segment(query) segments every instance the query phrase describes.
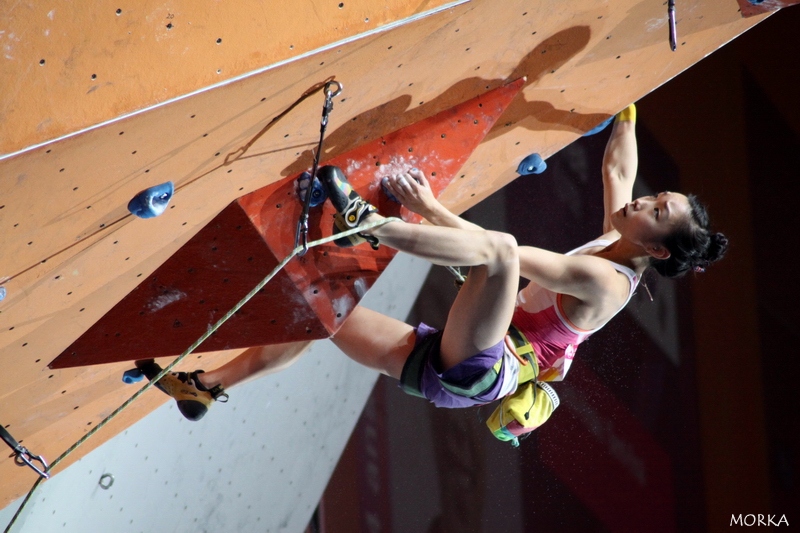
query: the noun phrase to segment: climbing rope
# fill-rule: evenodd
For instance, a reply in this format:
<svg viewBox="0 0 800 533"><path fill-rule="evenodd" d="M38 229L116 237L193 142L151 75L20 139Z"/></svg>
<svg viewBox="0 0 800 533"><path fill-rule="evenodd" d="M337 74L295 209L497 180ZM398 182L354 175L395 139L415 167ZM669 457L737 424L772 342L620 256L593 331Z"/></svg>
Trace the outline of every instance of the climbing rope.
<svg viewBox="0 0 800 533"><path fill-rule="evenodd" d="M283 260L237 304L214 324L196 341L184 352L120 406L45 468L44 472L48 477L53 469L109 422L136 400L147 390L167 374L186 357L191 353L262 289L288 262L303 250L324 244L343 237L379 227L388 223L401 220L392 216L381 220L310 242L300 246L296 246L288 256ZM3 533L9 533L14 524L38 487L45 477L38 477Z"/></svg>

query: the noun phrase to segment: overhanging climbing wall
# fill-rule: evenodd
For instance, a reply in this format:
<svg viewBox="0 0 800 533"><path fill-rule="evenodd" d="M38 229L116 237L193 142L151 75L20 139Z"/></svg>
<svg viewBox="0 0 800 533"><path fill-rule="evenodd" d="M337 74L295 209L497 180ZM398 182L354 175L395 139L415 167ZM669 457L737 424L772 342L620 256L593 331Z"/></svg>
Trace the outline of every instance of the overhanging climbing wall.
<svg viewBox="0 0 800 533"><path fill-rule="evenodd" d="M672 78L764 18L764 14L743 19L736 0L678 2L678 51L669 51L665 5L647 0L545 2L538 0L443 2L305 0L278 4L256 1L216 4L148 1L127 5L100 1L67 7L55 0L5 3L1 9L0 143L0 277L8 294L0 304L0 423L34 452L53 459L131 394L118 380L126 362L79 369L50 370L46 364L68 347L238 197L294 176L309 167L319 128L320 98L300 99L304 92L334 75L344 86L331 117L323 160L327 160L526 75L525 86L440 198L458 213L516 178L516 165L532 151L549 156L621 108ZM171 180L178 190L166 213L152 220L133 219L124 206L137 191ZM73 460L150 411L163 400L154 393L145 396L69 460ZM2 455L2 498L7 502L29 489L33 474ZM275 118L281 117L232 165L224 162ZM202 354L206 366L228 361L238 350Z"/></svg>

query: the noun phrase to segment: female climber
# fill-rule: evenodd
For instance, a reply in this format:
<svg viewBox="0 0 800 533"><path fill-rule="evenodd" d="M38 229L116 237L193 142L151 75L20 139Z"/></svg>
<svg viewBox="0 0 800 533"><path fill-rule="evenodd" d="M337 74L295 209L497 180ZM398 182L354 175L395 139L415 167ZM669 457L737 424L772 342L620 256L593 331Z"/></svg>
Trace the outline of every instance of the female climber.
<svg viewBox="0 0 800 533"><path fill-rule="evenodd" d="M383 188L407 208L428 220L429 226L396 221L337 241L340 246L352 246L364 241L391 247L437 264L470 267L441 332L421 323L416 328L358 305L331 340L353 360L400 380L405 391L422 396L440 407L465 407L489 402L511 395L526 381L532 380L549 397L544 420L559 402L553 390L540 382L564 379L578 344L602 327L628 303L646 269L652 268L665 277L679 277L690 271L701 272L724 255L728 242L723 234L710 232L707 211L694 196L668 192L631 200L638 162L635 128L635 106L630 106L617 115L603 159L604 209L603 235L565 255L518 244L510 234L486 230L451 213L434 197L424 174L416 170L384 178ZM294 360L306 343L247 349L239 358L211 372L175 373L165 378L203 395L206 406L225 389L263 371L270 372L283 368ZM383 218L350 187L342 171L335 167L323 167L317 173L338 213L334 231L341 231ZM518 293L519 276L530 282Z"/></svg>

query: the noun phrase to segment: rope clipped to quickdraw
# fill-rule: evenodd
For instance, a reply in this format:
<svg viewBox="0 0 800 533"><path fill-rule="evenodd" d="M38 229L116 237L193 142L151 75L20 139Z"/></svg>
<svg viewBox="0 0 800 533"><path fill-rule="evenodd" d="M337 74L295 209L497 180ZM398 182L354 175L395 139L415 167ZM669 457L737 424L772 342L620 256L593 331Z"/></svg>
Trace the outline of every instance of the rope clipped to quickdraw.
<svg viewBox="0 0 800 533"><path fill-rule="evenodd" d="M218 321L214 324L194 343L156 376L135 393L124 403L100 422L48 466L45 466L42 476L37 479L3 533L9 533L13 525L39 485L50 473L55 467L132 403L140 396L169 372L208 338L262 289L291 259L310 248L331 242L340 238L379 227L391 222L401 222L399 218L389 217L304 244L303 246L296 246L288 256L283 260L260 282Z"/></svg>
<svg viewBox="0 0 800 533"><path fill-rule="evenodd" d="M14 463L19 466L28 466L38 473L42 478L49 478L47 471L48 467L46 460L41 456L33 454L18 442L4 427L0 426L0 437L13 451ZM41 468L33 462L38 461L42 466Z"/></svg>
<svg viewBox="0 0 800 533"><path fill-rule="evenodd" d="M326 83L324 87L325 101L323 107L320 125L320 135L316 152L314 158L310 181L312 184L316 178L320 158L322 153L322 149L325 132L328 122L328 117L333 108L333 98L341 93L343 89L342 84L335 80L331 80ZM297 226L295 241L295 248L299 245L302 236L302 250L299 256L303 256L308 251L308 221L312 198L310 191L305 198L303 205L303 210ZM331 89L335 84L336 90Z"/></svg>

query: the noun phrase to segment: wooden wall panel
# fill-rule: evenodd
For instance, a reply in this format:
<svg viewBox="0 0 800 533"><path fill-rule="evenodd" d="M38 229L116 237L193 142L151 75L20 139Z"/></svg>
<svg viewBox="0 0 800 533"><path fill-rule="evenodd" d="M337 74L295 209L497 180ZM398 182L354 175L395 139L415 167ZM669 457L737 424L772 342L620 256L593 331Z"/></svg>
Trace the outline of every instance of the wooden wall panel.
<svg viewBox="0 0 800 533"><path fill-rule="evenodd" d="M0 94L4 94L0 108L0 153L9 153L80 130L291 58L337 41L343 40L448 3L444 0L346 0L315 0L276 2L242 0L235 2L197 2L189 0L170 0L69 2L62 0L7 2L2 6Z"/></svg>

